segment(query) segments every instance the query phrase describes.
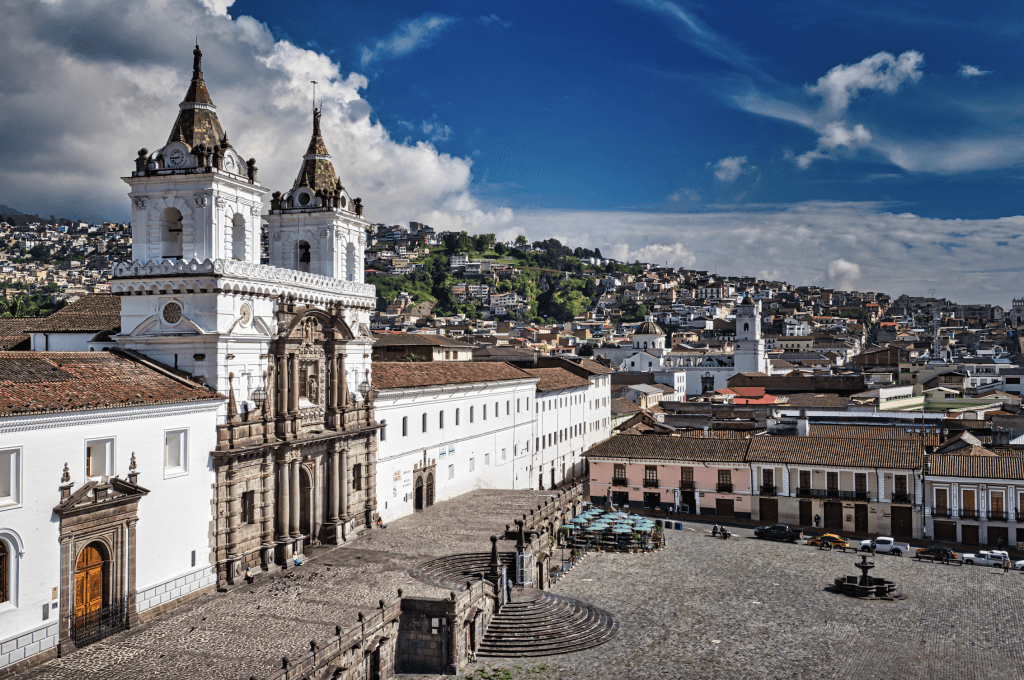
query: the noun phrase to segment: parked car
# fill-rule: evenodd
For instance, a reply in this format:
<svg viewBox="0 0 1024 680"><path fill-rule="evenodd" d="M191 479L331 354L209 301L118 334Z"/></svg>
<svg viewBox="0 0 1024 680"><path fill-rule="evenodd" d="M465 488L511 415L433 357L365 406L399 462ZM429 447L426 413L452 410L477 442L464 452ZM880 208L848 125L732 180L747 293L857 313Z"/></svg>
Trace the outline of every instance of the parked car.
<svg viewBox="0 0 1024 680"><path fill-rule="evenodd" d="M916 549L916 557L920 559L929 559L938 561L955 560L959 559L958 553L947 547L943 547L934 546Z"/></svg>
<svg viewBox="0 0 1024 680"><path fill-rule="evenodd" d="M1024 560L1018 560L1012 564L1012 568L1018 570L1024 571Z"/></svg>
<svg viewBox="0 0 1024 680"><path fill-rule="evenodd" d="M822 546L839 547L845 548L849 546L849 541L846 539L836 534L829 533L821 536L816 536L809 539L808 538L807 545L822 547Z"/></svg>
<svg viewBox="0 0 1024 680"><path fill-rule="evenodd" d="M964 564L992 566L998 567L1002 566L1004 559L1008 559L1008 552L999 550L983 550L976 553L967 553L963 555Z"/></svg>
<svg viewBox="0 0 1024 680"><path fill-rule="evenodd" d="M870 539L861 541L860 550L864 552L870 552L873 546L877 553L887 554L891 554L898 557L910 551L910 546L906 543L897 543L892 537L880 536L875 539Z"/></svg>
<svg viewBox="0 0 1024 680"><path fill-rule="evenodd" d="M785 541L794 543L802 537L801 531L797 529L791 529L788 525L782 524L774 524L769 526L756 527L754 531L755 537L761 539Z"/></svg>

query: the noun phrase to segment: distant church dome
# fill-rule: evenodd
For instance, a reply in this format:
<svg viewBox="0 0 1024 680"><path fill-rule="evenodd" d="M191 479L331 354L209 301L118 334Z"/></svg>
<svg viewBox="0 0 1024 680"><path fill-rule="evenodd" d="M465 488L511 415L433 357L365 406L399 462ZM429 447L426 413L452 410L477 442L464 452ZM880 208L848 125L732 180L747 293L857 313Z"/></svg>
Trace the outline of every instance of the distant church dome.
<svg viewBox="0 0 1024 680"><path fill-rule="evenodd" d="M653 320L653 316L647 316L644 322L639 325L634 332L634 336L639 335L664 336L665 334L661 327L656 324Z"/></svg>

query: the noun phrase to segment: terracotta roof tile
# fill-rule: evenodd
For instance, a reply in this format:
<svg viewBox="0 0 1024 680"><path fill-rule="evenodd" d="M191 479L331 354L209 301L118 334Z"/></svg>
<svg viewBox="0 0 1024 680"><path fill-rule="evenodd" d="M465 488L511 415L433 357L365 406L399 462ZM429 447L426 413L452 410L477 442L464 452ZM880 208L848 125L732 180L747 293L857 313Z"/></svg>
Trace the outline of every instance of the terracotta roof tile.
<svg viewBox="0 0 1024 680"><path fill-rule="evenodd" d="M395 389L441 385L478 383L511 380L528 380L534 377L507 363L499 362L375 362L372 367L371 380L373 389Z"/></svg>
<svg viewBox="0 0 1024 680"><path fill-rule="evenodd" d="M0 350L13 350L21 345L25 343L24 349L28 349L27 343L30 343L30 336L24 331L29 324L37 319L23 318L14 317L16 318L0 318Z"/></svg>
<svg viewBox="0 0 1024 680"><path fill-rule="evenodd" d="M1024 458L1013 456L1004 456L994 455L990 456L962 455L955 453L934 455L929 457L929 474L935 476L1024 480Z"/></svg>
<svg viewBox="0 0 1024 680"><path fill-rule="evenodd" d="M808 433L812 437L851 439L878 439L883 440L892 439L922 441L922 434L912 429L908 433L906 427L894 426L812 424L810 424ZM934 431L923 435L925 444L931 446L937 445L940 440L940 434L935 430L939 428L928 427Z"/></svg>
<svg viewBox="0 0 1024 680"><path fill-rule="evenodd" d="M0 416L23 415L210 400L225 398L206 386L178 379L120 354L109 352L0 352Z"/></svg>
<svg viewBox="0 0 1024 680"><path fill-rule="evenodd" d="M575 387L582 387L593 384L588 381L562 368L539 368L535 369L522 369L528 374L539 379L537 387L538 391L550 391Z"/></svg>
<svg viewBox="0 0 1024 680"><path fill-rule="evenodd" d="M587 454L590 459L616 459L667 460L719 462L743 462L748 441L731 439L709 439L660 435L641 435L627 437L615 436L590 449Z"/></svg>
<svg viewBox="0 0 1024 680"><path fill-rule="evenodd" d="M923 448L919 441L910 440L846 439L819 437L779 436L764 436L751 440L747 462L767 462L830 466L859 467L877 467L911 469L922 467L924 459Z"/></svg>
<svg viewBox="0 0 1024 680"><path fill-rule="evenodd" d="M48 316L32 321L30 330L34 332L58 332L97 333L103 331L119 330L121 322L120 316L121 304L120 297L112 294L88 294L66 307Z"/></svg>

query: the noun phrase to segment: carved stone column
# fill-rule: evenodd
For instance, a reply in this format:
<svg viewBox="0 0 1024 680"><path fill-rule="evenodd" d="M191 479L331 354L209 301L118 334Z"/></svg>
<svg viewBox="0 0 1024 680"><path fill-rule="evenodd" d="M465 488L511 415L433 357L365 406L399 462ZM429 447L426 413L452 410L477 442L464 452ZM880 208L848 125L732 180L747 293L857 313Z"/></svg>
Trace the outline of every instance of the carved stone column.
<svg viewBox="0 0 1024 680"><path fill-rule="evenodd" d="M238 463L236 457L231 457L226 472L225 495L225 512L227 516L227 528L225 545L228 575L229 582L234 583L234 579L238 561L237 536L237 531L239 520L239 502L237 488Z"/></svg>
<svg viewBox="0 0 1024 680"><path fill-rule="evenodd" d="M275 406L275 418L278 438L285 439L287 436L287 416L289 405L289 364L287 355L280 355L277 362L278 370L279 398Z"/></svg>
<svg viewBox="0 0 1024 680"><path fill-rule="evenodd" d="M278 501L276 511L278 522L278 534L280 539L288 539L290 532L290 509L291 505L290 494L291 487L290 480L290 463L287 461L279 461L278 474Z"/></svg>
<svg viewBox="0 0 1024 680"><path fill-rule="evenodd" d="M290 498L291 502L290 515L290 534L294 539L300 535L299 525L300 521L300 473L299 469L300 465L298 458L294 458L291 462L291 489Z"/></svg>
<svg viewBox="0 0 1024 680"><path fill-rule="evenodd" d="M340 517L342 521L347 521L349 517L349 508L348 501L350 485L349 481L350 475L349 450L347 446L343 446L340 453L339 468L340 504Z"/></svg>
<svg viewBox="0 0 1024 680"><path fill-rule="evenodd" d="M273 469L271 454L266 452L261 467L261 532L262 536L261 561L262 567L267 569L272 559L271 552L273 541L272 485Z"/></svg>
<svg viewBox="0 0 1024 680"><path fill-rule="evenodd" d="M340 474L339 475L340 453L335 445L331 451L330 466L329 505L329 521L335 524L338 520L339 500L339 486Z"/></svg>
<svg viewBox="0 0 1024 680"><path fill-rule="evenodd" d="M135 626L138 621L136 595L136 545L137 530L136 526L138 522L138 518L130 518L127 522L127 544L125 553L128 557L127 562L127 580L128 616L129 626Z"/></svg>
<svg viewBox="0 0 1024 680"><path fill-rule="evenodd" d="M289 359L290 367L289 372L290 382L289 393L289 418L291 422L290 433L293 438L299 436L299 424L298 420L299 416L299 359L297 354L290 354Z"/></svg>

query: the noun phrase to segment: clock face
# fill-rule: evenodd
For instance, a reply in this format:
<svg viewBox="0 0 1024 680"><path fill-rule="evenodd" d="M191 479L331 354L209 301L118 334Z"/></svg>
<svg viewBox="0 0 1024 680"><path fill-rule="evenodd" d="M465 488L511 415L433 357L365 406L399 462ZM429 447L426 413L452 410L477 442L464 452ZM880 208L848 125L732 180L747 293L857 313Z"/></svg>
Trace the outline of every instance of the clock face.
<svg viewBox="0 0 1024 680"><path fill-rule="evenodd" d="M170 302L164 306L162 314L164 321L170 324L176 324L182 318L182 308L177 302Z"/></svg>
<svg viewBox="0 0 1024 680"><path fill-rule="evenodd" d="M251 307L247 304L243 304L240 311L241 323L247 326L251 319Z"/></svg>
<svg viewBox="0 0 1024 680"><path fill-rule="evenodd" d="M235 173L237 172L237 166L233 157L229 155L224 158L223 163L224 170L228 172Z"/></svg>
<svg viewBox="0 0 1024 680"><path fill-rule="evenodd" d="M173 167L181 167L185 162L185 154L183 150L179 148L174 148L169 155L169 164Z"/></svg>

